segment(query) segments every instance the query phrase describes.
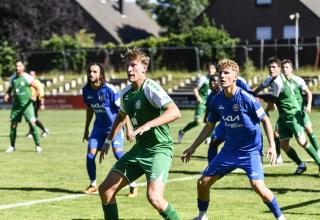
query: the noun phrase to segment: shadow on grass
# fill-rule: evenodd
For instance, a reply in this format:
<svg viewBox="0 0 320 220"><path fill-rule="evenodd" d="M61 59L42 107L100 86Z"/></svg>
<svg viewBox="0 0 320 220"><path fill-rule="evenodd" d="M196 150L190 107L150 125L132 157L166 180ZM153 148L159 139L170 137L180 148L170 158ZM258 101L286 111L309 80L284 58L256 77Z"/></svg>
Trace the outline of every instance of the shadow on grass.
<svg viewBox="0 0 320 220"><path fill-rule="evenodd" d="M49 188L31 187L11 187L13 188L7 187L0 187L0 190L7 190L28 191L44 191L56 193L63 193L74 194L78 194L82 192L80 191L75 191L66 189L58 188Z"/></svg>
<svg viewBox="0 0 320 220"><path fill-rule="evenodd" d="M203 160L207 161L207 157L205 156L200 156L196 155L194 156L195 155L191 156L191 159ZM175 155L174 158L179 158L180 160L181 155Z"/></svg>
<svg viewBox="0 0 320 220"><path fill-rule="evenodd" d="M136 218L121 218L118 220L156 220L154 219L148 219L138 218L140 219ZM89 218L74 218L71 220L104 220L101 218L97 219L95 218L91 218L93 219Z"/></svg>
<svg viewBox="0 0 320 220"><path fill-rule="evenodd" d="M198 174L201 175L201 172L199 171L193 171L179 170L170 170L169 173L172 174L183 174L190 175L194 175Z"/></svg>
<svg viewBox="0 0 320 220"><path fill-rule="evenodd" d="M320 193L320 189L314 189L296 188L272 188L271 186L270 190L274 192L276 192L280 194L284 194L288 192L298 192L315 193ZM210 188L213 190L217 190L221 191L226 190L233 190L248 191L252 191L254 190L250 187L241 187L243 188L237 187L216 187L214 186ZM320 199L318 200L315 201L320 201Z"/></svg>

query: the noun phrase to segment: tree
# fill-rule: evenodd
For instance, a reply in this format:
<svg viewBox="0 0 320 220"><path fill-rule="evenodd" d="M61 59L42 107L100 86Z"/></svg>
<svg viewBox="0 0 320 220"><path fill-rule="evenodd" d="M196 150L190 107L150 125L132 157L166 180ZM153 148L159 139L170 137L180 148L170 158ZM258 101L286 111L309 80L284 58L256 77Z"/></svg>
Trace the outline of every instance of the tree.
<svg viewBox="0 0 320 220"><path fill-rule="evenodd" d="M0 0L0 36L14 42L23 50L36 49L39 45L40 41L51 37L54 33L59 35L68 34L72 35L79 30L86 27L84 22L85 20L80 7L75 1L65 0L48 0L44 1L24 0Z"/></svg>
<svg viewBox="0 0 320 220"><path fill-rule="evenodd" d="M167 28L167 33L174 33L178 34L183 33L187 33L194 26L193 21L208 4L208 0L158 0L156 7L154 11L157 20L159 24L163 27Z"/></svg>

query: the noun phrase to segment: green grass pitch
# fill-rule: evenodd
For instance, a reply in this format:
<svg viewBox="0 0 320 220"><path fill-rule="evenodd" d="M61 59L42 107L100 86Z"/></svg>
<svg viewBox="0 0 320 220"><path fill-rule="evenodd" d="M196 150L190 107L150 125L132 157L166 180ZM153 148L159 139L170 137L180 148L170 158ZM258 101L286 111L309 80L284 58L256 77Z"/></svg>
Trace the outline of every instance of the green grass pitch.
<svg viewBox="0 0 320 220"><path fill-rule="evenodd" d="M25 121L18 126L17 151L11 154L3 153L9 145L9 111L1 110L0 127L0 219L103 219L99 195L79 196L80 192L87 186L88 182L85 165L86 151L86 143L82 143L82 138L85 121L85 111L55 111L49 110L40 113L40 117L50 130L49 137L40 139L44 151L40 154L35 153L33 141L24 137L27 131L27 127ZM296 148L303 159L307 161L308 170L301 176L292 175L296 167L283 152L284 164L273 167L267 166L269 161L265 160L265 180L268 187L276 194L278 201L288 220L311 220L320 219L320 179L316 175L318 171L317 167L307 154L292 140L290 144ZM263 220L273 219L273 217L261 200L251 189L246 175L238 170L218 181L211 189L211 200L208 212L209 219L234 220L240 219ZM196 185L197 177L206 165L206 157L207 147L204 143L195 154L190 163L182 164L180 160L180 156L184 149L189 146L199 132L202 126L198 127L185 134L182 144L175 144L175 155L171 169L165 195L166 199L172 203L178 211L181 219L191 219L197 214L196 197ZM161 219L157 212L151 207L146 198L146 186L140 186L138 198L127 198L128 189L122 190L117 197L120 219ZM174 141L177 142L177 133L188 121L193 119L193 110L184 110L181 119L171 124L171 130ZM114 156L110 153L102 165L97 165L97 181L100 183L115 162ZM314 111L311 115L314 130L319 140L320 130L320 111ZM145 177L141 177L137 182L145 184ZM276 118L276 112L271 115L272 123ZM61 202L50 200L55 198L62 198ZM126 149L130 149L130 144L126 143ZM11 203L15 206L10 208Z"/></svg>

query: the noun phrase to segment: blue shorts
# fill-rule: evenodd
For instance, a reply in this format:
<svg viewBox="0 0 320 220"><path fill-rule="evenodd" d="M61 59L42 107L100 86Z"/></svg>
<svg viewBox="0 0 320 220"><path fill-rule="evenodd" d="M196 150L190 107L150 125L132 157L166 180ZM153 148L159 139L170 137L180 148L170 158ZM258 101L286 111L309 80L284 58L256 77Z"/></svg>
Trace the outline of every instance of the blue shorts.
<svg viewBox="0 0 320 220"><path fill-rule="evenodd" d="M107 133L103 132L93 128L93 129L89 138L88 143L88 148L91 149L96 149L99 151L100 151L108 135ZM120 148L124 147L124 137L123 130L121 130L116 136L112 142L112 148L117 149L115 148Z"/></svg>
<svg viewBox="0 0 320 220"><path fill-rule="evenodd" d="M261 153L258 151L252 152L249 154L238 156L240 155L234 154L232 151L224 150L223 147L219 154L212 160L203 173L204 176L219 176L221 177L233 171L234 169L239 168L245 171L247 175L250 180L264 180L264 175L263 168L261 160Z"/></svg>
<svg viewBox="0 0 320 220"><path fill-rule="evenodd" d="M224 141L225 139L225 127L223 122L220 122L215 128L212 134L211 139L214 139Z"/></svg>

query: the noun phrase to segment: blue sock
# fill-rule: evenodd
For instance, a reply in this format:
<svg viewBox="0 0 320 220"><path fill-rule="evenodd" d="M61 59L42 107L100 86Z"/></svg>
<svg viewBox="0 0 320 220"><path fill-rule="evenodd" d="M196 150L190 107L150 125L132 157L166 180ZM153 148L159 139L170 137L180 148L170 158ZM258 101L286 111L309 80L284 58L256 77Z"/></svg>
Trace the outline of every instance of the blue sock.
<svg viewBox="0 0 320 220"><path fill-rule="evenodd" d="M206 212L208 208L209 204L209 201L203 201L199 199L197 200L198 202L198 209L199 211L203 211Z"/></svg>
<svg viewBox="0 0 320 220"><path fill-rule="evenodd" d="M273 214L276 218L280 217L282 214L281 210L278 204L275 195L271 202L265 202L264 200L264 202L268 207Z"/></svg>
<svg viewBox="0 0 320 220"><path fill-rule="evenodd" d="M91 153L88 153L87 155L87 159L86 163L87 167L87 171L90 179L92 181L96 179L96 168L95 159L95 155Z"/></svg>
<svg viewBox="0 0 320 220"><path fill-rule="evenodd" d="M117 160L119 160L124 154L124 152L122 151L118 151L114 152L114 155Z"/></svg>

